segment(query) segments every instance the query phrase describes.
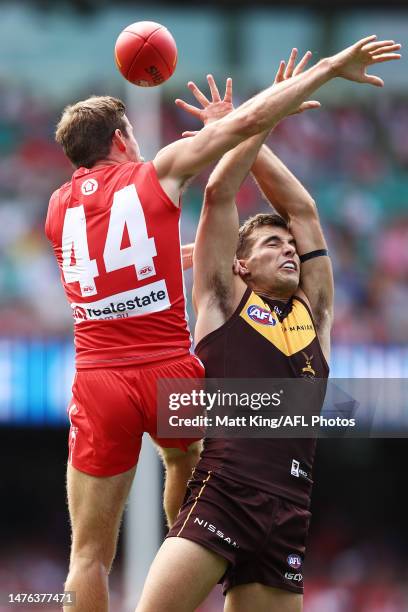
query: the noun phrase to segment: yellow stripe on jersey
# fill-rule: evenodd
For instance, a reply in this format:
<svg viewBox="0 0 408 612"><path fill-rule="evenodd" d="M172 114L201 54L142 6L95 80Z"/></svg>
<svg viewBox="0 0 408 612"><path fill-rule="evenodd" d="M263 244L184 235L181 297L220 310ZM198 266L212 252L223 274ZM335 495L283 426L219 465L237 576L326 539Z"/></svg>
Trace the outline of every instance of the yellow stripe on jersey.
<svg viewBox="0 0 408 612"><path fill-rule="evenodd" d="M271 310L268 304L263 301L261 297L252 292L239 315L257 332L270 342L286 356L290 356L300 351L309 345L315 338L316 334L312 320L309 313L304 304L297 300L293 299L293 306L291 311L281 323L276 313Z"/></svg>

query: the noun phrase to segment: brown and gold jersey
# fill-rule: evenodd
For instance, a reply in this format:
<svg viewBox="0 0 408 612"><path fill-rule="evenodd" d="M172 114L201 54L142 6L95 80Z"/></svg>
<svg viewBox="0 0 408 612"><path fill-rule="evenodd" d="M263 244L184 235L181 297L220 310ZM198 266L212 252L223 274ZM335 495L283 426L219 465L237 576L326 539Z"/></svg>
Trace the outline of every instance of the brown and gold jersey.
<svg viewBox="0 0 408 612"><path fill-rule="evenodd" d="M235 312L222 326L202 339L196 347L196 353L204 364L207 378L299 378L303 377L320 379L328 377L329 369L319 343L310 309L302 299L295 296L285 303L260 297L248 288ZM302 505L309 506L312 483L311 473L315 449L315 439L261 438L206 438L200 466L212 470L274 494L282 496ZM301 406L298 414L302 414Z"/></svg>

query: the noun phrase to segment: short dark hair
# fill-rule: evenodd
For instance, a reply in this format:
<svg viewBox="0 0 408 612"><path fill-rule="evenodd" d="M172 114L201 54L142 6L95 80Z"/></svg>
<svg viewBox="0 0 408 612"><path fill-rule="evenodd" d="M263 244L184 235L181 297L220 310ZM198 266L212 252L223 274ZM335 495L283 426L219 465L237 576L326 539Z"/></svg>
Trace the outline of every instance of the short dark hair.
<svg viewBox="0 0 408 612"><path fill-rule="evenodd" d="M76 167L82 166L88 168L92 167L96 162L108 156L112 145L112 138L116 129L120 129L126 137L127 133L126 125L124 118L126 108L124 103L120 100L109 96L94 96L66 107L57 126L55 137L57 142L62 146L65 154Z"/></svg>
<svg viewBox="0 0 408 612"><path fill-rule="evenodd" d="M260 213L247 219L239 230L239 236L236 254L238 259L245 258L248 254L253 243L252 236L253 232L259 227L264 226L275 226L283 228L289 231L289 223L281 216L275 213Z"/></svg>

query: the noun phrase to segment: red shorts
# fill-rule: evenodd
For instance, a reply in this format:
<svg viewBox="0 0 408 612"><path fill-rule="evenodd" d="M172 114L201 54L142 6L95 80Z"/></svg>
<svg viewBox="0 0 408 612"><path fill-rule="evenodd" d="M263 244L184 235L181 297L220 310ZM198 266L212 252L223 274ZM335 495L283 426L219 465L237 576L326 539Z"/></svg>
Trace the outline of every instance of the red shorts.
<svg viewBox="0 0 408 612"><path fill-rule="evenodd" d="M158 378L204 378L204 369L199 359L192 354L176 361L168 361L155 366L81 370L76 373L72 390L73 394L68 410L71 425L69 437L69 462L78 470L96 476L110 476L124 472L136 465L140 451L143 432L148 432L159 445L165 448L179 448L185 452L194 439L160 439L156 437L157 420L156 399Z"/></svg>

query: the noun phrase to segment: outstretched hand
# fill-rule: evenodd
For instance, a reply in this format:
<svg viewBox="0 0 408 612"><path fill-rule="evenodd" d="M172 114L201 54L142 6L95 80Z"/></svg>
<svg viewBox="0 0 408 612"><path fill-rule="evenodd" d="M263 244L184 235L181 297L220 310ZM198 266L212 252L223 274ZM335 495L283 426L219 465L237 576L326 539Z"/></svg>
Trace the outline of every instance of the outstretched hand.
<svg viewBox="0 0 408 612"><path fill-rule="evenodd" d="M177 106L189 113L203 122L204 126L220 119L227 115L234 109L232 101L232 78L227 78L226 83L225 94L222 100L218 88L211 73L207 78L212 100L209 100L193 81L189 81L188 87L202 108L196 107L180 99L174 100ZM287 64L282 59L275 77L274 84L277 84L299 74L304 70L312 55L309 50L296 66L296 61L298 52L295 47L291 52ZM296 110L291 114L296 114L311 109L320 107L319 101L306 101ZM186 131L181 135L184 137L194 136L198 131Z"/></svg>
<svg viewBox="0 0 408 612"><path fill-rule="evenodd" d="M395 52L401 48L401 45L392 40L377 41L377 35L372 35L361 40L330 58L336 75L345 79L362 83L365 83L380 87L384 85L383 80L377 76L367 74L368 67L375 64L393 60L400 59L401 55Z"/></svg>
<svg viewBox="0 0 408 612"><path fill-rule="evenodd" d="M206 125L222 118L231 112L234 108L232 102L232 79L228 78L226 82L225 94L222 100L218 88L212 75L207 75L207 79L211 94L211 101L207 98L194 82L190 81L187 86L193 94L197 101L201 104L202 108L196 107L180 99L175 100L176 105L200 120ZM198 132L195 131L185 131L182 136L192 136Z"/></svg>
<svg viewBox="0 0 408 612"><path fill-rule="evenodd" d="M298 52L297 48L293 48L289 57L287 64L282 59L275 77L274 84L277 84L298 75L302 73L306 66L312 56L312 52L307 51L303 57L296 66L296 63ZM312 101L307 101L301 104L298 109L292 112L291 114L297 114L310 109L318 108L321 106L319 102L314 100Z"/></svg>

